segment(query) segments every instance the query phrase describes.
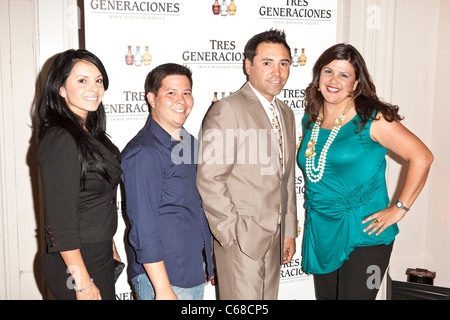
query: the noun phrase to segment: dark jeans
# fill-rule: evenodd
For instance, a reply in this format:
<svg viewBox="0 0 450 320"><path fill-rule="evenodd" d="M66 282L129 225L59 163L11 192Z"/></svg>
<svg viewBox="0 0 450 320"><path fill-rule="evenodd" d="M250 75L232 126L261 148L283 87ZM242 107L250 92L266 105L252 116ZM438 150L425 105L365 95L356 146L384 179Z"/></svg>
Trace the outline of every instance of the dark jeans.
<svg viewBox="0 0 450 320"><path fill-rule="evenodd" d="M378 291L389 262L393 245L393 241L390 245L380 245L364 247L357 247L339 269L327 274L314 274L314 281L316 297L317 300L375 300Z"/></svg>

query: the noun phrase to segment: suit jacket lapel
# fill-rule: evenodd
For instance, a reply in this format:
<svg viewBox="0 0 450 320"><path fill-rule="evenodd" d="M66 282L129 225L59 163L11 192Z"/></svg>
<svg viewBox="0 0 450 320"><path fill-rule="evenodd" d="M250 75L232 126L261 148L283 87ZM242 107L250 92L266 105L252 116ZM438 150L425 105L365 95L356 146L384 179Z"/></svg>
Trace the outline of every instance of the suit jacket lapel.
<svg viewBox="0 0 450 320"><path fill-rule="evenodd" d="M290 150L288 141L288 128L289 128L291 124L287 121L289 119L283 107L278 103L278 99L275 99L275 102L279 111L281 124L282 128L283 140L284 153L283 157L284 165L286 166L288 162L290 154Z"/></svg>

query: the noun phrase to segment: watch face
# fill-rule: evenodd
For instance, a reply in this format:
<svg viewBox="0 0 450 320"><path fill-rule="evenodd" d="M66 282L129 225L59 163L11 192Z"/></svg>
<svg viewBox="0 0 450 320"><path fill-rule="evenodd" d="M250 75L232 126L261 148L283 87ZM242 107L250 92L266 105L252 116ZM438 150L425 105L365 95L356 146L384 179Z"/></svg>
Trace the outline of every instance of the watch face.
<svg viewBox="0 0 450 320"><path fill-rule="evenodd" d="M402 203L400 202L398 202L396 203L397 207L401 208L402 207Z"/></svg>

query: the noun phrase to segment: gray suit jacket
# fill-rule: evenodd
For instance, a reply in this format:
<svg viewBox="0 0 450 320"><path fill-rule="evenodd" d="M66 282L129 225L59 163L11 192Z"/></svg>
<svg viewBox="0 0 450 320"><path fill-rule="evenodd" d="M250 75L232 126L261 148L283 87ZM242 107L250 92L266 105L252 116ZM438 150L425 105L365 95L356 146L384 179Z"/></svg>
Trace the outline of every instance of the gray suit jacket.
<svg viewBox="0 0 450 320"><path fill-rule="evenodd" d="M225 248L237 243L242 252L253 259L259 259L268 251L272 237L281 223L281 247L285 238L297 238L297 220L296 197L294 184L295 176L295 160L296 150L295 119L293 111L280 100L276 100L279 111L283 130L284 148L284 173L280 166L278 143L268 118L259 100L247 82L241 89L234 94L215 103L208 111L203 122L200 143L199 161L197 177L197 185L203 201L203 205L211 230L217 241Z"/></svg>

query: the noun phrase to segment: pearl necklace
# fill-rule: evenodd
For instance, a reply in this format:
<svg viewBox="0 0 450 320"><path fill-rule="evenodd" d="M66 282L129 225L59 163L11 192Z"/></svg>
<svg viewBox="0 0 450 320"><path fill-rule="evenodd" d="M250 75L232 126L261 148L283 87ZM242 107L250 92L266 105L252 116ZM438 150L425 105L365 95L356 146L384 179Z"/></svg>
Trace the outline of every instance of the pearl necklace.
<svg viewBox="0 0 450 320"><path fill-rule="evenodd" d="M320 128L322 122L323 114L323 106L320 108L318 117L314 125L311 136L311 140L307 143L307 148L304 155L307 159L306 160L306 171L308 179L312 182L316 183L321 180L323 176L325 168L327 154L330 147L338 133L344 121L345 116L353 101L353 99L351 99L345 108L341 115L336 118L334 122L334 126L323 148L319 157L318 167L316 168L314 164L315 162L315 146L317 142Z"/></svg>

